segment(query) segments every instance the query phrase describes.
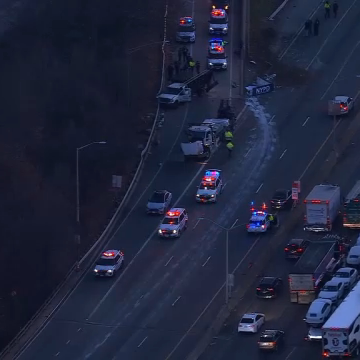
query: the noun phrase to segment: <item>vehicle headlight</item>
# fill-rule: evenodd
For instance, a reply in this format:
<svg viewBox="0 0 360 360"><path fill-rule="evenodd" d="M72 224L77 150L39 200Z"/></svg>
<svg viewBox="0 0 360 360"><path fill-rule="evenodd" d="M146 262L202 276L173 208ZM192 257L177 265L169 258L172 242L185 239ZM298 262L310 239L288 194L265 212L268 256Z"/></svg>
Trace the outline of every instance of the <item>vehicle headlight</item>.
<svg viewBox="0 0 360 360"><path fill-rule="evenodd" d="M224 33L226 31L228 31L228 28L223 28Z"/></svg>
<svg viewBox="0 0 360 360"><path fill-rule="evenodd" d="M211 31L215 30L211 27L209 27L209 30Z"/></svg>
<svg viewBox="0 0 360 360"><path fill-rule="evenodd" d="M198 194L196 194L196 197L200 197L200 195Z"/></svg>
<svg viewBox="0 0 360 360"><path fill-rule="evenodd" d="M114 271L112 270L107 270L107 273L112 273Z"/></svg>
<svg viewBox="0 0 360 360"><path fill-rule="evenodd" d="M213 194L210 196L213 198L216 196Z"/></svg>
<svg viewBox="0 0 360 360"><path fill-rule="evenodd" d="M96 269L94 269L94 272L97 273L99 271Z"/></svg>
<svg viewBox="0 0 360 360"><path fill-rule="evenodd" d="M213 66L213 63L211 62L207 63L210 65L208 66Z"/></svg>
<svg viewBox="0 0 360 360"><path fill-rule="evenodd" d="M225 68L227 68L227 63L223 63L222 67Z"/></svg>
<svg viewBox="0 0 360 360"><path fill-rule="evenodd" d="M177 230L173 230L173 234L176 234L177 232Z"/></svg>
<svg viewBox="0 0 360 360"><path fill-rule="evenodd" d="M162 230L160 228L158 231L159 234L162 234Z"/></svg>

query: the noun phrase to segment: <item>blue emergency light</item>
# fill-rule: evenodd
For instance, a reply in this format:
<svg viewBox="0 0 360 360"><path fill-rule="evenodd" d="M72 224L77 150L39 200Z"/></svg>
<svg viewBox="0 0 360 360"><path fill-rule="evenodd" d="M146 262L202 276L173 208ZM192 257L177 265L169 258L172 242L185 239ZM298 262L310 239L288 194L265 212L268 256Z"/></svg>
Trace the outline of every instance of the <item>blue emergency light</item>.
<svg viewBox="0 0 360 360"><path fill-rule="evenodd" d="M205 174L205 176L218 176L220 175L218 171L206 171Z"/></svg>

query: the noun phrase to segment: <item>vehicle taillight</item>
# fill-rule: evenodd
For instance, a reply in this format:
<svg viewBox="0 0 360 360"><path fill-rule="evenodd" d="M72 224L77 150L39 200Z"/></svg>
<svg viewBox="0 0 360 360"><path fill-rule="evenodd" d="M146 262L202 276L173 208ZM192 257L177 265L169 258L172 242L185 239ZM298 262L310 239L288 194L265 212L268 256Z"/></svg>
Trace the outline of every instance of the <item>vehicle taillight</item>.
<svg viewBox="0 0 360 360"><path fill-rule="evenodd" d="M285 247L284 251L285 249L285 251L289 251L289 248Z"/></svg>
<svg viewBox="0 0 360 360"><path fill-rule="evenodd" d="M326 351L323 352L323 357L329 357L330 356L328 352Z"/></svg>
<svg viewBox="0 0 360 360"><path fill-rule="evenodd" d="M298 247L297 252L303 252L303 248L299 248Z"/></svg>
<svg viewBox="0 0 360 360"><path fill-rule="evenodd" d="M260 291L262 289L259 287L258 286L256 290Z"/></svg>
<svg viewBox="0 0 360 360"><path fill-rule="evenodd" d="M268 288L269 291L274 291L274 289L272 288Z"/></svg>
<svg viewBox="0 0 360 360"><path fill-rule="evenodd" d="M249 223L248 225L247 223L246 228L249 229L250 227Z"/></svg>

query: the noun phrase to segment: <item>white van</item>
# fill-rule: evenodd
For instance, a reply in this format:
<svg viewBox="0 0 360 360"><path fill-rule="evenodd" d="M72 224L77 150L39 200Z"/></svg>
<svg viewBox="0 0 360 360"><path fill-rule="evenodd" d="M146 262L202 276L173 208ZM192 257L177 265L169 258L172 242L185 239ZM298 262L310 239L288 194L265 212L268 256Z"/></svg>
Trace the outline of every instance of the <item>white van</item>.
<svg viewBox="0 0 360 360"><path fill-rule="evenodd" d="M346 260L347 264L352 267L356 267L356 268L360 266L360 246L354 246L352 247L351 247Z"/></svg>

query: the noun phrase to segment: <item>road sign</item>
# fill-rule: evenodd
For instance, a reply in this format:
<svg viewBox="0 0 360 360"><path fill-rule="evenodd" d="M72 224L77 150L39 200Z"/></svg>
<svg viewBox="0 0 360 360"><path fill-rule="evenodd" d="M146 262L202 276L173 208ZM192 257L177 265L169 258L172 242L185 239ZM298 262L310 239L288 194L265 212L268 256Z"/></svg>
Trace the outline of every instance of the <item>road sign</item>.
<svg viewBox="0 0 360 360"><path fill-rule="evenodd" d="M292 187L292 200L297 200L299 199L300 185L300 181L294 181Z"/></svg>
<svg viewBox="0 0 360 360"><path fill-rule="evenodd" d="M234 285L234 275L232 274L228 274L228 283L229 287L234 287L235 283Z"/></svg>
<svg viewBox="0 0 360 360"><path fill-rule="evenodd" d="M272 83L268 83L270 84L259 86L251 86L251 85L246 87L248 97L249 96L255 96L268 93L274 91L274 84Z"/></svg>

